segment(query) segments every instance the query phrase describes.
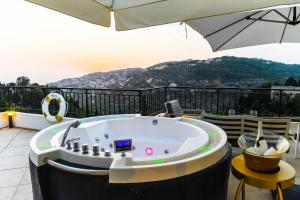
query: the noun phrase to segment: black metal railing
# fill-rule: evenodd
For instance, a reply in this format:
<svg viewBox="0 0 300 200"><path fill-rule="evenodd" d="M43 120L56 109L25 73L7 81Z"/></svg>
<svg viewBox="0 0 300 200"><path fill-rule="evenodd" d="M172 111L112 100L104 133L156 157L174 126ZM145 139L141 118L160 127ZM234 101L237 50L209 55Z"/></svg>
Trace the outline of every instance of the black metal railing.
<svg viewBox="0 0 300 200"><path fill-rule="evenodd" d="M249 114L251 110L256 110L260 116L300 116L300 90L294 89L244 88L211 88L189 87L167 87L147 89L138 89L134 90L128 89L104 89L82 88L60 88L38 87L0 87L0 111L11 110L34 113L42 113L41 108L41 100L49 93L54 91L61 93L69 104L69 109L68 116L73 117L84 117L102 115L132 113L140 113L143 115L154 115L164 111L164 102L174 99L178 99L183 109L189 112L200 113L204 111L219 114L228 114L228 111L234 109L236 114ZM50 105L50 112L56 112L58 108L57 103L53 102Z"/></svg>

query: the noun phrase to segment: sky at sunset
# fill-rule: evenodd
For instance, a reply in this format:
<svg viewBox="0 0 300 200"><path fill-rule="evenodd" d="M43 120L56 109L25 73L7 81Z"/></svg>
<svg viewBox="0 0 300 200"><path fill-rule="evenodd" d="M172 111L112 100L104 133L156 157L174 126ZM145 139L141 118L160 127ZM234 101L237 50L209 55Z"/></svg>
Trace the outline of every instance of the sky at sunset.
<svg viewBox="0 0 300 200"><path fill-rule="evenodd" d="M228 55L247 57L257 57L289 63L300 63L300 44L284 44L280 45L276 44L213 53L207 42L196 32L188 27L188 39L185 38L184 26L177 24L173 24L142 29L124 32L117 32L112 28L105 28L87 23L76 19L21 0L2 0L0 11L0 66L1 70L0 81L5 82L15 81L16 77L22 75L30 77L33 82L45 83L59 80L63 78L74 77L80 76L90 72L105 71L130 67L147 67L160 62L167 61L191 59L204 59Z"/></svg>

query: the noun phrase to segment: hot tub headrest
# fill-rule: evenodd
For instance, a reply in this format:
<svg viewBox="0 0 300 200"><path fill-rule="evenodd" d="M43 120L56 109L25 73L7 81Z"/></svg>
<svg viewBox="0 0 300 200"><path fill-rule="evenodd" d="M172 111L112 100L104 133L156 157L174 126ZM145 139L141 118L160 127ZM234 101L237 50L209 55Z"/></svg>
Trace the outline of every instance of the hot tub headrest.
<svg viewBox="0 0 300 200"><path fill-rule="evenodd" d="M171 118L177 117L181 117L183 112L178 100L176 99L174 100L172 100L165 103L166 113L167 111L168 116L173 117Z"/></svg>

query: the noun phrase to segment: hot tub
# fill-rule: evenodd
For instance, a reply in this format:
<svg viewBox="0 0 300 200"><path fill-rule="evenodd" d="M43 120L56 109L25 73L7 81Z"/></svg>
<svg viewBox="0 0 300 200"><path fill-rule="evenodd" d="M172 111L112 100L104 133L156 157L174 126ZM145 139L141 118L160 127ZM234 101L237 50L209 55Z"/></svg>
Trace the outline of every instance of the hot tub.
<svg viewBox="0 0 300 200"><path fill-rule="evenodd" d="M71 129L66 139L70 145L61 146L65 130L73 121L47 128L36 135L31 142L30 165L33 187L34 199L51 199L56 200L75 199L103 199L107 200L122 199L189 199L226 199L230 157L231 151L228 146L226 134L222 129L203 121L191 119L181 118L143 117L139 115L115 115L81 119L80 127ZM118 142L130 142L130 151L125 153L119 153ZM73 148L70 141L78 142ZM99 155L94 150L95 146L99 148Z"/></svg>

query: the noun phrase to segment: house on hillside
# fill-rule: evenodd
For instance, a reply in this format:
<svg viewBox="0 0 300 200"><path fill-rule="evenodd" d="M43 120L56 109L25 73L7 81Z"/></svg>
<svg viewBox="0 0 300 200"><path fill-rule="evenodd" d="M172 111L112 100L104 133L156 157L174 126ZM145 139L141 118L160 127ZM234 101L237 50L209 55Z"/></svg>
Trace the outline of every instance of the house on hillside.
<svg viewBox="0 0 300 200"><path fill-rule="evenodd" d="M300 87L290 86L272 86L271 89L271 99L273 99L277 94L278 96L280 92L280 90L283 95L290 95L291 98L293 98L297 95L300 95Z"/></svg>

